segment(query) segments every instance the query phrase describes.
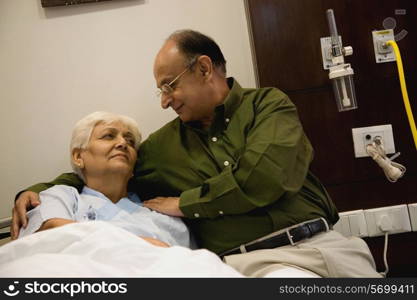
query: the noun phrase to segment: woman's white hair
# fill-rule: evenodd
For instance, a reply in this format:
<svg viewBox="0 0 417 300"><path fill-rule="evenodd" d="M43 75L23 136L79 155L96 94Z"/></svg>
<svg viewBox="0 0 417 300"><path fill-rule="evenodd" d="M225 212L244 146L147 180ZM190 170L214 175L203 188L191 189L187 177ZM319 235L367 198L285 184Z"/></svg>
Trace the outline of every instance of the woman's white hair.
<svg viewBox="0 0 417 300"><path fill-rule="evenodd" d="M78 175L78 176L84 180L84 177L80 168L73 162L72 155L74 149L86 149L90 139L92 133L94 128L99 124L105 124L105 125L119 121L127 127L132 134L134 138L136 151L138 150L142 137L140 132L138 126L137 122L130 117L113 113L101 111L97 111L90 114L86 116L77 122L73 130L70 145L71 164L72 168Z"/></svg>

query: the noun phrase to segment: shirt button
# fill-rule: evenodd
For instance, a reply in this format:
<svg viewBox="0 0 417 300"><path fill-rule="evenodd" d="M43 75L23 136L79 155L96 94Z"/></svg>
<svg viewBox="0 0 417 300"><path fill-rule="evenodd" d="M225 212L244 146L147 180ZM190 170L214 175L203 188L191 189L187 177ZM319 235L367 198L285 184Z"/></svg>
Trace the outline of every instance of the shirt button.
<svg viewBox="0 0 417 300"><path fill-rule="evenodd" d="M229 117L228 119L227 117L225 120L226 123L229 123L230 121Z"/></svg>
<svg viewBox="0 0 417 300"><path fill-rule="evenodd" d="M200 215L198 213L194 213L194 217L199 218Z"/></svg>
<svg viewBox="0 0 417 300"><path fill-rule="evenodd" d="M218 138L217 140L217 137L212 137L212 139L211 139L213 142L217 142Z"/></svg>
<svg viewBox="0 0 417 300"><path fill-rule="evenodd" d="M224 214L223 211L219 211L219 215L223 215Z"/></svg>
<svg viewBox="0 0 417 300"><path fill-rule="evenodd" d="M230 163L228 161L224 161L224 166L229 166Z"/></svg>

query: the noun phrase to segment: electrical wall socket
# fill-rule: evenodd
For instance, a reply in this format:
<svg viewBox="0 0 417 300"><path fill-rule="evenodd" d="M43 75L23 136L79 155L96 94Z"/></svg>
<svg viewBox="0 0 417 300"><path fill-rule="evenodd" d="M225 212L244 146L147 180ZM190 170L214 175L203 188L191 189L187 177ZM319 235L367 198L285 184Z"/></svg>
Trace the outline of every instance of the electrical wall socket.
<svg viewBox="0 0 417 300"><path fill-rule="evenodd" d="M414 204L408 204L409 215L412 229L413 231L417 231L417 203L412 203Z"/></svg>
<svg viewBox="0 0 417 300"><path fill-rule="evenodd" d="M408 213L408 208L406 204L401 205L384 207L372 209L364 210L364 213L367 225L368 233L370 237L379 236L386 234L380 228L382 222L385 215L389 220L392 225L392 229L388 231L391 234L411 231L411 227L410 220Z"/></svg>
<svg viewBox="0 0 417 300"><path fill-rule="evenodd" d="M333 229L339 232L343 235L347 237L352 236L364 237L368 236L367 227L365 218L363 210L356 210L352 211L343 212L339 213L339 220L333 227Z"/></svg>
<svg viewBox="0 0 417 300"><path fill-rule="evenodd" d="M393 50L391 46L385 46L385 43L390 40L395 40L394 33L393 29L388 29L384 30L374 31L372 32L374 48L376 63L382 63L396 61L396 58Z"/></svg>
<svg viewBox="0 0 417 300"><path fill-rule="evenodd" d="M391 123L386 125L372 126L368 127L354 128L352 129L352 133L355 155L356 158L365 157L369 156L366 151L366 146L372 143L377 136L381 137L384 147L386 154L390 154L395 153L395 148L392 127Z"/></svg>

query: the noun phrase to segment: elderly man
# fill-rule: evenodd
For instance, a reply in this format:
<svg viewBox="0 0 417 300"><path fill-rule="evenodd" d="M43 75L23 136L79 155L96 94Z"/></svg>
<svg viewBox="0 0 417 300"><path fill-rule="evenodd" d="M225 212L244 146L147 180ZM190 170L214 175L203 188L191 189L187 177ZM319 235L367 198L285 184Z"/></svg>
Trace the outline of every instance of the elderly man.
<svg viewBox="0 0 417 300"><path fill-rule="evenodd" d="M223 257L224 261L245 275L254 277L279 276L281 269L303 270L305 276L338 277L379 277L371 254L365 242L358 238L348 239L330 229L338 219L337 210L321 183L309 170L313 151L298 118L296 107L284 93L275 88L243 89L234 78L226 78L226 62L219 47L211 38L192 30L174 32L166 41L157 55L154 64L154 74L161 97L161 104L164 109L171 107L179 116L151 135L140 147L135 177L130 185L144 200L147 207L168 215L183 217L195 235L200 247L207 248ZM23 216L27 207L36 205L37 198L36 193L55 184L69 184L81 188L83 183L73 174L63 174L51 183L35 185L19 196L14 211L14 229L27 222Z"/></svg>

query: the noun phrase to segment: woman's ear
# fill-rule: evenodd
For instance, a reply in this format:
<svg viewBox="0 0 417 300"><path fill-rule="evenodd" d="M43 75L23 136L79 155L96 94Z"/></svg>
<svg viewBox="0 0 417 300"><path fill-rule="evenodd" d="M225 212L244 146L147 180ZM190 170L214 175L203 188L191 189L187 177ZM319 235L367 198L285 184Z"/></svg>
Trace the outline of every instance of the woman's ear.
<svg viewBox="0 0 417 300"><path fill-rule="evenodd" d="M81 153L82 153L82 149L78 148L74 148L72 152L72 160L75 165L81 169L85 168L84 167L84 162Z"/></svg>

